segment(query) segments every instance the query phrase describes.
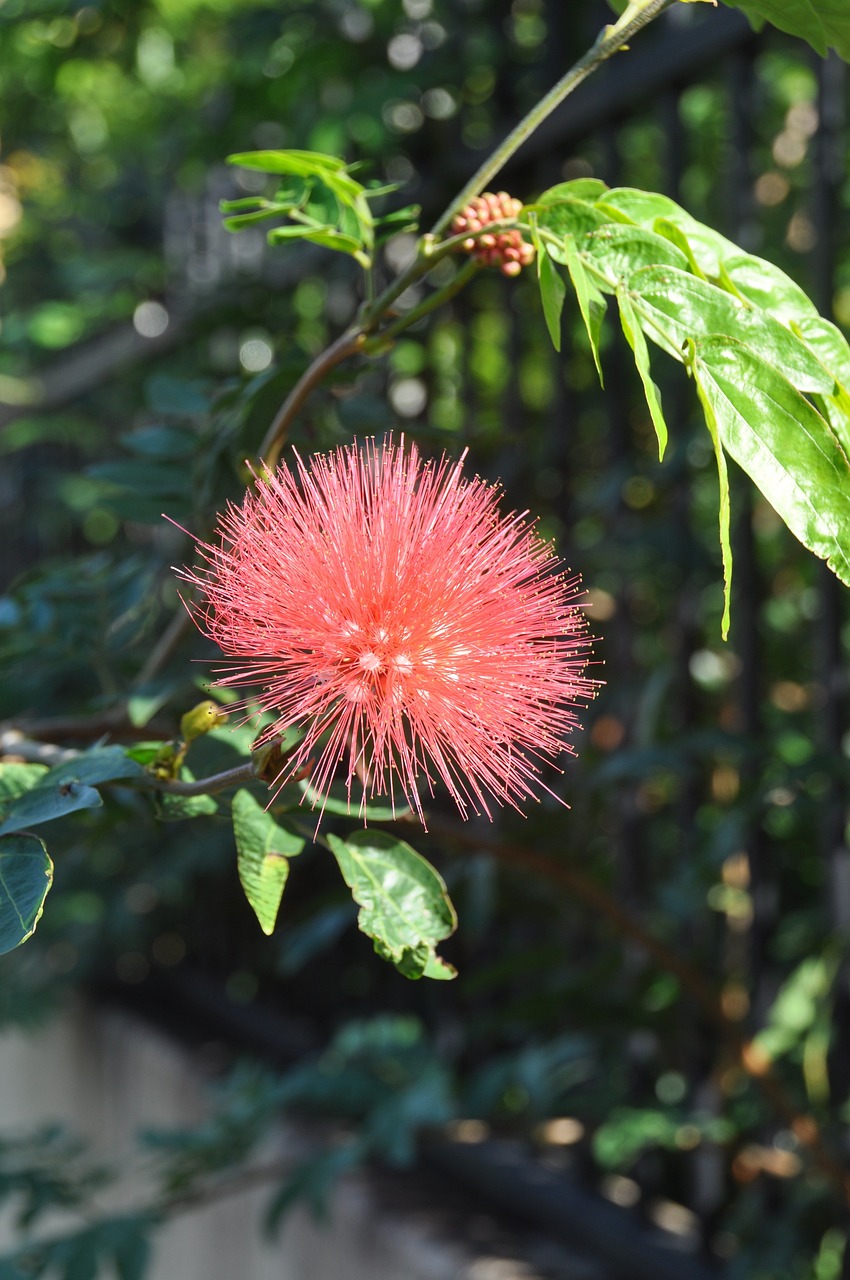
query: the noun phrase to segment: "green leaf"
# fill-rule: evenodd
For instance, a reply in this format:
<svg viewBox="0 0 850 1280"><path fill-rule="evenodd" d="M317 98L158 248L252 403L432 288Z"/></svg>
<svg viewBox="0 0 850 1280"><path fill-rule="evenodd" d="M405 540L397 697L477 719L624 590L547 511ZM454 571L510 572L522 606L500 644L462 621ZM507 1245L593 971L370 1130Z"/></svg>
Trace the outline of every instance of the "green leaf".
<svg viewBox="0 0 850 1280"><path fill-rule="evenodd" d="M341 158L318 152L290 149L292 150L267 150L232 154L227 157L227 163L275 175L292 175L306 177L318 175L322 176L346 171L346 164Z"/></svg>
<svg viewBox="0 0 850 1280"><path fill-rule="evenodd" d="M828 423L777 369L773 368L750 349L727 339L715 338L696 343L692 369L704 404L710 407L722 445L752 479L798 539L826 563L841 580L850 586L850 462Z"/></svg>
<svg viewBox="0 0 850 1280"><path fill-rule="evenodd" d="M653 224L653 230L659 237L670 242L680 253L685 258L688 268L692 273L700 278L706 278L687 236L679 225L665 218L657 218Z"/></svg>
<svg viewBox="0 0 850 1280"><path fill-rule="evenodd" d="M438 942L450 936L456 927L456 915L442 879L434 867L406 843L387 833L363 830L353 833L344 840L330 833L327 840L355 900L361 908L358 918L359 928L374 940L377 950L395 963L408 977L420 976L435 966L429 963Z"/></svg>
<svg viewBox="0 0 850 1280"><path fill-rule="evenodd" d="M646 267L630 276L628 284L634 306L651 338L680 361L688 340L717 337L746 346L767 363L784 372L798 391L832 393L834 380L804 343L790 330L759 309L743 304L729 293L674 267Z"/></svg>
<svg viewBox="0 0 850 1280"><path fill-rule="evenodd" d="M337 231L330 227L312 227L300 225L291 225L274 229L267 234L270 245L294 239L304 239L312 243L356 256L363 250L363 243L352 236Z"/></svg>
<svg viewBox="0 0 850 1280"><path fill-rule="evenodd" d="M35 787L49 770L46 765L30 763L12 763L0 763L0 806L3 806Z"/></svg>
<svg viewBox="0 0 850 1280"><path fill-rule="evenodd" d="M604 385L599 346L601 328L606 312L606 303L604 297L590 280L581 257L577 250L572 236L568 235L563 237L562 246L564 259L575 291L581 314L589 340L600 385Z"/></svg>
<svg viewBox="0 0 850 1280"><path fill-rule="evenodd" d="M75 811L102 806L103 802L99 794L93 787L72 782L55 782L51 786L42 781L39 785L27 791L8 804L4 809L0 823L0 835L19 831L31 826L63 817Z"/></svg>
<svg viewBox="0 0 850 1280"><path fill-rule="evenodd" d="M275 202L261 197L243 198L235 202L226 202L225 211L234 215L224 220L227 229L236 230L275 215L287 216L298 224L273 229L267 237L272 244L300 238L351 255L366 268L371 264L370 255L374 246L374 217L370 208L367 189L354 178L343 160L316 152L291 150L242 153L228 157L229 162L265 172L302 180L300 190L278 190Z"/></svg>
<svg viewBox="0 0 850 1280"><path fill-rule="evenodd" d="M79 783L93 786L106 782L135 777L144 776L144 769L119 746L113 745L82 752L72 759L49 770L41 781L40 786L70 783Z"/></svg>
<svg viewBox="0 0 850 1280"><path fill-rule="evenodd" d="M214 795L183 796L164 792L157 794L157 809L159 817L166 821L183 821L218 813L218 804ZM194 775L185 765L180 772L180 780L188 782L196 781Z"/></svg>
<svg viewBox="0 0 850 1280"><path fill-rule="evenodd" d="M601 179L589 177L559 183L543 192L538 198L537 205L550 205L557 204L570 199L593 202L603 198L608 189L607 184Z"/></svg>
<svg viewBox="0 0 850 1280"><path fill-rule="evenodd" d="M310 808L350 818L354 812L366 822L387 822L394 821L410 812L409 806L395 807L387 805L379 805L371 802L367 804L356 804L353 811L345 786L341 784L334 787L326 793L321 793L310 785L308 781L302 779L297 784Z"/></svg>
<svg viewBox="0 0 850 1280"><path fill-rule="evenodd" d="M733 556L731 544L731 506L728 473L721 435L721 427L716 414L714 400L706 394L702 381L695 372L697 390L704 412L714 451L718 474L719 490L719 529L724 581L724 606L721 624L722 639L727 639L731 621L731 596L733 569ZM690 344L691 358L694 354L694 344Z"/></svg>
<svg viewBox="0 0 850 1280"><path fill-rule="evenodd" d="M278 822L263 808L249 791L242 789L233 798L233 823L238 855L238 873L242 887L264 933L269 936L274 929L279 907L289 870L289 858L301 853L308 841L286 822Z"/></svg>
<svg viewBox="0 0 850 1280"><path fill-rule="evenodd" d="M671 224L677 226L687 237L691 253L705 276L715 278L719 275L720 262L727 257L741 253L739 247L708 226L699 222L669 197L635 188L618 188L608 191L596 206L596 211L608 220L638 224L657 232L666 238Z"/></svg>
<svg viewBox="0 0 850 1280"><path fill-rule="evenodd" d="M845 0L733 0L723 0L728 6L741 9L754 27L758 28L767 20L781 30L806 41L824 58L832 46L845 61L850 61L850 8Z"/></svg>
<svg viewBox="0 0 850 1280"><path fill-rule="evenodd" d="M662 407L659 390L652 379L647 345L628 293L621 287L616 294L623 331L635 357L635 362L643 387L646 400L657 437L659 450L659 459L663 459L668 439L668 430Z"/></svg>
<svg viewBox="0 0 850 1280"><path fill-rule="evenodd" d="M148 1236L154 1225L152 1220L140 1215L134 1218L118 1219L103 1225L102 1232L108 1250L111 1254L119 1280L142 1280L147 1273L151 1254L151 1248Z"/></svg>
<svg viewBox="0 0 850 1280"><path fill-rule="evenodd" d="M556 351L561 350L561 317L566 291L566 286L548 254L537 251L538 280L545 319L551 340Z"/></svg>
<svg viewBox="0 0 850 1280"><path fill-rule="evenodd" d="M15 835L0 839L0 955L18 946L31 936L41 916L45 899L52 883L53 865L41 840L31 835Z"/></svg>
<svg viewBox="0 0 850 1280"><path fill-rule="evenodd" d="M525 213L535 213L539 227L548 231L558 239L571 235L577 238L606 224L610 221L594 204L584 200L572 198L565 198L549 203L541 200L532 206L526 206ZM557 253L552 254L558 260Z"/></svg>
<svg viewBox="0 0 850 1280"><path fill-rule="evenodd" d="M752 255L738 252L724 256L721 263L722 271L721 278L726 287L730 284L739 295L761 308L778 320L787 325L809 317L818 317L817 309L802 289L782 271L771 263Z"/></svg>
<svg viewBox="0 0 850 1280"><path fill-rule="evenodd" d="M667 239L644 228L618 224L609 224L584 236L579 246L585 262L596 270L612 291L622 282L628 282L640 268L668 266L687 272L688 258Z"/></svg>
<svg viewBox="0 0 850 1280"><path fill-rule="evenodd" d="M432 952L428 957L423 971L421 976L436 980L451 980L457 976L457 969L439 956Z"/></svg>

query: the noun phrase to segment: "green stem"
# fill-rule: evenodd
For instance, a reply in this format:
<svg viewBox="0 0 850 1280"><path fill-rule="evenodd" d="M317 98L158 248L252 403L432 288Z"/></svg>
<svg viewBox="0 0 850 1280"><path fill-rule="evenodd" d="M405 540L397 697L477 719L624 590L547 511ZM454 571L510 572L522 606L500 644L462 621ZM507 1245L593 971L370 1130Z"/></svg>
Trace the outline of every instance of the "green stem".
<svg viewBox="0 0 850 1280"><path fill-rule="evenodd" d="M172 779L161 779L151 775L144 778L132 778L124 781L121 785L133 784L140 788L183 797L194 797L214 794L235 787L258 780L254 763L251 761L220 773L191 782Z"/></svg>
<svg viewBox="0 0 850 1280"><path fill-rule="evenodd" d="M633 0L616 23L603 29L593 46L525 117L481 167L437 221L430 236L424 237L417 257L390 284L381 294L362 309L357 323L344 333L311 364L289 394L272 422L260 447L260 455L269 469L276 465L291 422L313 390L335 366L351 355L361 351L368 335L374 332L394 302L467 237L468 233L434 243L458 211L480 192L552 110L602 63L619 50L637 33L676 0ZM401 317L393 331L406 327L414 318Z"/></svg>
<svg viewBox="0 0 850 1280"><path fill-rule="evenodd" d="M469 281L477 272L480 264L474 260L468 260L447 285L437 290L421 303L397 318L389 325L364 343L363 350L364 354L369 355L376 353L382 349L384 343L392 340L401 332L448 301L464 288Z"/></svg>
<svg viewBox="0 0 850 1280"><path fill-rule="evenodd" d="M431 233L438 235L450 224L454 216L487 187L492 179L548 115L594 71L607 59L624 47L633 36L676 0L633 0L616 24L605 26L592 47L531 110L481 166L436 222Z"/></svg>

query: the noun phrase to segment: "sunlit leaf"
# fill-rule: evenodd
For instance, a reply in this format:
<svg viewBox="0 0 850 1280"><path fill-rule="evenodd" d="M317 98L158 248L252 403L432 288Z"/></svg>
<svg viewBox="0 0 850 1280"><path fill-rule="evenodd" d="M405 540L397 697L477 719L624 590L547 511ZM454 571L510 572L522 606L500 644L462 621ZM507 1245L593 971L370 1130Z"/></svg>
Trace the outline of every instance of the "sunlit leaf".
<svg viewBox="0 0 850 1280"><path fill-rule="evenodd" d="M668 240L644 228L618 224L609 224L584 236L581 242L581 252L586 264L595 266L599 274L611 289L616 289L621 282L628 282L639 268L670 266L686 272L688 265L687 257Z"/></svg>
<svg viewBox="0 0 850 1280"><path fill-rule="evenodd" d="M442 879L436 869L404 842L387 833L362 830L342 839L330 833L327 840L355 900L361 907L358 919L359 928L374 940L377 950L398 965L407 977L418 977L427 971L436 943L452 935L456 925L456 916Z"/></svg>
<svg viewBox="0 0 850 1280"><path fill-rule="evenodd" d="M845 0L734 0L723 0L728 6L741 9L753 25L758 29L766 20L783 31L807 41L822 57L833 47L845 61L850 61L850 9Z"/></svg>
<svg viewBox="0 0 850 1280"><path fill-rule="evenodd" d="M710 406L723 446L752 479L798 539L828 565L844 583L850 584L850 463L827 422L784 376L746 347L726 339L716 338L698 343L692 368L704 402Z"/></svg>
<svg viewBox="0 0 850 1280"><path fill-rule="evenodd" d="M604 320L606 309L605 298L590 280L581 257L577 250L572 235L565 235L561 246L564 260L572 282L589 341L600 384L604 385L599 346L601 327Z"/></svg>
<svg viewBox="0 0 850 1280"><path fill-rule="evenodd" d="M634 354L636 366L642 383L646 400L658 441L659 459L663 459L668 439L668 430L661 403L660 394L651 376L648 348L642 331L627 291L621 288L617 292L617 299L623 331Z"/></svg>
<svg viewBox="0 0 850 1280"><path fill-rule="evenodd" d="M798 390L825 393L833 391L834 380L805 344L789 329L757 308L744 305L729 293L684 271L671 267L646 267L631 276L628 283L634 307L653 340L680 360L688 340L718 337L746 346L767 363L783 373Z"/></svg>
<svg viewBox="0 0 850 1280"><path fill-rule="evenodd" d="M561 350L561 317L566 291L566 287L547 252L537 252L538 280L545 320L551 340L556 351Z"/></svg>
<svg viewBox="0 0 850 1280"><path fill-rule="evenodd" d="M712 442L718 474L719 494L718 518L724 582L724 605L721 623L721 634L725 640L728 636L731 620L731 600L733 569L733 555L731 543L731 505L728 472L723 442L723 431L716 412L716 398L706 393L703 381L695 371L695 379L699 397L703 407L707 425ZM693 355L693 343L689 347Z"/></svg>
<svg viewBox="0 0 850 1280"><path fill-rule="evenodd" d="M48 771L47 765L13 762L5 762L0 765L0 808L36 786Z"/></svg>
<svg viewBox="0 0 850 1280"><path fill-rule="evenodd" d="M285 821L276 821L259 803L249 791L242 789L233 798L233 824L238 856L238 872L242 887L264 933L269 935L273 932L282 896L289 873L289 858L300 854L308 841Z"/></svg>

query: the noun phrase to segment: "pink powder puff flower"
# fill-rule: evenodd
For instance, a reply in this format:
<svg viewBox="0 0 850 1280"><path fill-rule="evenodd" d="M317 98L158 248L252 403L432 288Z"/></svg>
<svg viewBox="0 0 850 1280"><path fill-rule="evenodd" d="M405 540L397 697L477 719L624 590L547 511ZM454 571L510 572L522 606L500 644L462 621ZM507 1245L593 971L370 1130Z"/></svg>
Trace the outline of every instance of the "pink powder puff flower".
<svg viewBox="0 0 850 1280"><path fill-rule="evenodd" d="M590 643L578 597L579 579L565 577L552 551L523 515L499 513L497 488L478 478L464 479L461 461L423 462L416 448L392 441L342 447L304 462L296 455L297 475L285 467L261 475L240 506L230 504L220 519L216 542L198 544L202 566L181 575L203 594L196 620L229 659L216 683L221 687L259 685L258 706L278 716L257 743L269 742L293 725L308 726L302 742L275 781L278 786L308 770L313 802L319 805L341 763L349 796L358 778L364 805L371 796L388 795L394 808L403 799L424 823L420 788L442 780L464 817L470 812L490 814L488 798L518 808L540 785L539 766L570 750L564 739L576 727L575 706L595 695L596 682L585 677Z"/></svg>

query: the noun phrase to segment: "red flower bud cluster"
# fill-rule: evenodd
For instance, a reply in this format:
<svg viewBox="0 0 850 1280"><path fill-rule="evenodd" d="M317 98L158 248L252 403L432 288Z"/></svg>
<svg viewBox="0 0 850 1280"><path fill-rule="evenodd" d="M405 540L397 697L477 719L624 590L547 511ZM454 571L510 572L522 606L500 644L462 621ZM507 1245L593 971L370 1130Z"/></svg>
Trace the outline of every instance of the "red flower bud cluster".
<svg viewBox="0 0 850 1280"><path fill-rule="evenodd" d="M523 241L520 230L510 230L471 236L463 242L463 249L479 260L483 265L498 267L506 276L513 277L533 261L535 251L533 245ZM454 218L451 228L454 235L466 232L479 232L494 222L509 219L515 219L522 209L522 202L502 191L496 194L486 193L472 199L466 207Z"/></svg>

